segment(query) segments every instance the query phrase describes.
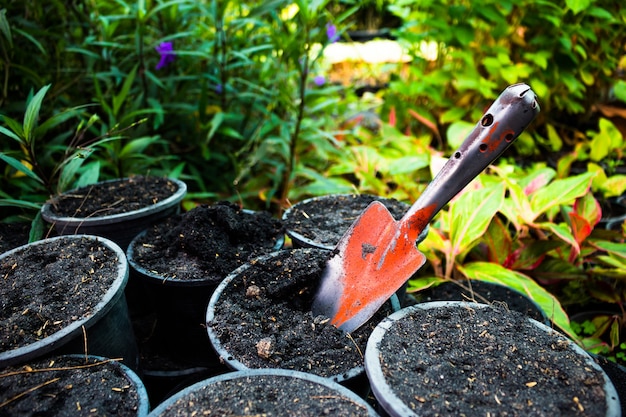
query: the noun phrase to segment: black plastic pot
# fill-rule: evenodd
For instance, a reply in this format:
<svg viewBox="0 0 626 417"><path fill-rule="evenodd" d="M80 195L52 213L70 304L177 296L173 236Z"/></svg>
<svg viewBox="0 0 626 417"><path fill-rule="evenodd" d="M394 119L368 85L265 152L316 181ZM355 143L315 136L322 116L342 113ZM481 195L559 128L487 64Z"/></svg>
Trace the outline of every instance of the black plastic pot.
<svg viewBox="0 0 626 417"><path fill-rule="evenodd" d="M307 247L332 251L343 235L358 216L373 201L381 201L390 211L397 221L408 210L409 205L393 199L388 199L372 195L344 194L335 194L310 198L295 204L283 213L282 219L286 227L286 233L291 239L293 248ZM419 241L423 240L429 232L427 228L420 236Z"/></svg>
<svg viewBox="0 0 626 417"><path fill-rule="evenodd" d="M497 409L497 414L509 412L513 415L585 415L620 416L620 404L616 390L608 377L597 363L581 348L552 329L534 320L484 304L451 301L420 304L402 309L381 322L370 336L365 355L365 366L372 389L384 415L405 417L431 415L435 412L445 414L488 415L491 410ZM507 334L521 342L510 345L495 336ZM599 390L604 393L605 402L594 402L594 396L584 397L589 393L596 394ZM455 388L438 388L449 380ZM449 343L442 343L441 335L449 335ZM512 370L506 372L499 364L510 365ZM467 355L465 349L477 351L475 356ZM565 390L574 388L575 395ZM515 316L509 321L508 315Z"/></svg>
<svg viewBox="0 0 626 417"><path fill-rule="evenodd" d="M132 368L137 370L138 359L137 348L125 298L124 289L128 279L128 265L123 251L113 242L103 237L84 235L75 235L71 236L61 236L42 240L19 247L0 255L0 264L27 250L30 246L40 246L44 248L53 244L86 240L93 241L93 245L102 245L113 252L117 260L117 269L115 278L98 303L81 318L77 318L69 323L64 327L49 336L28 344L0 353L0 367L15 365L47 355L55 355L73 353L86 353L113 358L123 358L125 364ZM66 292L68 303L73 303L71 291Z"/></svg>
<svg viewBox="0 0 626 417"><path fill-rule="evenodd" d="M60 235L83 234L102 236L111 240L125 250L133 238L150 225L178 212L180 208L180 204L187 191L186 184L179 180L171 178L167 179L177 185L177 189L170 197L144 208L123 213L108 215L85 217L74 217L60 216L55 213L52 202L42 205L41 214L44 220L53 225L56 233ZM111 184L130 180L128 178L105 181L97 184ZM64 195L71 195L78 190L70 190L57 197L62 199Z"/></svg>
<svg viewBox="0 0 626 417"><path fill-rule="evenodd" d="M325 415L378 416L372 407L351 391L329 379L302 372L279 369L264 369L233 372L204 380L186 388L164 401L149 414L153 417L161 416L198 415L250 415L259 416L272 415L308 417Z"/></svg>
<svg viewBox="0 0 626 417"><path fill-rule="evenodd" d="M27 366L3 368L0 372L0 392L1 414L18 416L67 415L114 415L122 417L143 417L149 413L150 405L144 384L134 371L117 361L95 355L64 355L34 362L29 362Z"/></svg>
<svg viewBox="0 0 626 417"><path fill-rule="evenodd" d="M211 345L223 363L233 370L245 370L263 368L286 368L311 373L328 378L345 386L365 397L369 392L369 386L361 359L362 349L357 345L361 339L364 347L371 330L379 320L399 308L398 304L387 303L370 321L348 336L329 324L327 319L320 317L314 318L310 312L312 293L317 286L329 252L321 249L301 248L281 251L257 258L229 274L216 289L209 303L206 313L207 329ZM266 357L262 356L262 344L273 337L278 345L275 357L270 346ZM289 343L289 346L280 347L281 342ZM259 312L262 318L251 318ZM333 359L335 352L344 352ZM259 291L255 296L252 291Z"/></svg>

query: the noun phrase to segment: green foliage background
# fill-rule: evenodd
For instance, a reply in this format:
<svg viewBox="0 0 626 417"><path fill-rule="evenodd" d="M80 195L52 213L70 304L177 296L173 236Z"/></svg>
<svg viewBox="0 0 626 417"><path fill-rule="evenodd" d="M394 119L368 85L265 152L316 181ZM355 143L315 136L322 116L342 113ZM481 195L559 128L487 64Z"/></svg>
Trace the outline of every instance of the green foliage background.
<svg viewBox="0 0 626 417"><path fill-rule="evenodd" d="M39 182L8 164L0 165L2 198L38 203L65 189L100 179L147 173L176 176L188 181L191 201L236 200L251 208L267 208L277 212L303 197L338 192L370 192L412 201L430 178L431 157L454 149L484 110L509 83L528 82L538 94L543 113L508 155L521 164L569 155L558 171L564 177L575 160L591 161L595 170L609 178L621 164L622 140L600 135L598 103L624 103L626 91L622 61L626 36L626 11L613 1L591 0L499 2L398 0L390 2L359 0L284 1L142 0L136 2L83 0L39 2L10 0L0 14L0 110L7 130L22 122L30 99L44 86L51 85L42 101L38 123L55 119L27 145L2 135L2 153L35 169ZM372 16L372 10L393 18L392 33L411 59L410 64L385 64L392 80L372 101L359 99L350 87L329 83L319 86L312 80L329 69L320 58L329 42L326 25L334 24L345 41L349 29L362 28L361 16ZM158 71L155 67L160 58L155 48L163 42L173 42L176 57L173 63ZM374 129L344 123L366 110L380 119ZM77 158L76 151L83 160L63 175L64 158ZM5 218L25 212L4 206L0 217ZM616 194L624 187L620 178L609 190L598 190ZM588 144L596 137L596 159L590 159Z"/></svg>

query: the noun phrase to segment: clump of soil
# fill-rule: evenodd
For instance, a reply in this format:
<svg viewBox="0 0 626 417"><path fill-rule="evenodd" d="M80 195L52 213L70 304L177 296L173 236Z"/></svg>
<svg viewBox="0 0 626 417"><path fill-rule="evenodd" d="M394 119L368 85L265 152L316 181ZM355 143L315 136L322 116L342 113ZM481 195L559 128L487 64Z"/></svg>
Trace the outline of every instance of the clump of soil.
<svg viewBox="0 0 626 417"><path fill-rule="evenodd" d="M153 226L133 243L132 260L142 267L163 277L181 280L201 279L211 281L220 281L229 273L248 260L271 251L283 237L284 229L280 220L272 218L269 212L249 212L232 203L220 202L213 205L202 205L180 215L174 216L159 224Z"/></svg>
<svg viewBox="0 0 626 417"><path fill-rule="evenodd" d="M326 377L341 375L363 365L363 354L369 335L377 323L392 312L387 304L369 321L351 334L346 334L329 323L329 319L322 316L315 317L310 311L314 295L331 252L319 249L295 249L281 251L262 259L252 261L247 268L232 280L221 295L214 308L214 319L207 324L228 354L249 368L278 368L298 370Z"/></svg>
<svg viewBox="0 0 626 417"><path fill-rule="evenodd" d="M603 374L585 362L585 357L571 348L572 342L555 332L548 332L531 323L524 315L494 307L476 308L463 304L453 308L420 309L418 304L413 313L393 323L384 335L379 345L378 360L388 384L395 389L398 397L419 416L444 416L453 415L476 416L495 415L518 416L604 416L606 412Z"/></svg>
<svg viewBox="0 0 626 417"><path fill-rule="evenodd" d="M194 411L204 416L288 416L315 417L322 416L351 417L372 415L364 405L349 398L329 387L299 378L284 376L255 375L217 381L204 386L182 397L166 408L159 416L163 417L184 415L193 415Z"/></svg>
<svg viewBox="0 0 626 417"><path fill-rule="evenodd" d="M178 189L177 184L166 178L147 176L134 176L129 178L102 182L74 190L55 197L51 202L51 212L57 216L82 218L95 217L125 213L141 209L160 202L173 195Z"/></svg>
<svg viewBox="0 0 626 417"><path fill-rule="evenodd" d="M383 198L371 195L332 195L313 199L296 204L286 213L283 220L288 234L295 233L313 242L316 246L330 248L334 248L345 232L372 201L380 201L387 207L394 218L398 220L405 214L409 207L407 204L394 199Z"/></svg>
<svg viewBox="0 0 626 417"><path fill-rule="evenodd" d="M64 237L34 245L31 245L0 258L0 306L0 352L12 350L32 343L51 335L67 326L71 323L94 313L93 309L100 301L118 275L118 256L109 248L93 239L70 237Z"/></svg>
<svg viewBox="0 0 626 417"><path fill-rule="evenodd" d="M0 370L0 416L41 416L45 415L58 417L91 416L136 416L140 402L137 388L124 372L120 366L110 360L104 360L94 357L78 357L63 356L27 365L20 368L12 367Z"/></svg>

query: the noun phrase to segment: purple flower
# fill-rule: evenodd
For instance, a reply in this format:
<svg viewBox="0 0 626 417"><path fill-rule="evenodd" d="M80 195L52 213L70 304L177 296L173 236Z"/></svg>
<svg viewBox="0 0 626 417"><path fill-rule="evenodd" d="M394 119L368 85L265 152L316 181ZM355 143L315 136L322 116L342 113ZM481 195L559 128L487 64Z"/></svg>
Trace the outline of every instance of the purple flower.
<svg viewBox="0 0 626 417"><path fill-rule="evenodd" d="M322 86L325 84L326 80L324 76L323 75L319 75L314 77L313 82L318 86Z"/></svg>
<svg viewBox="0 0 626 417"><path fill-rule="evenodd" d="M221 94L223 92L223 88L222 84L217 84L215 87L215 91L217 94Z"/></svg>
<svg viewBox="0 0 626 417"><path fill-rule="evenodd" d="M155 49L160 55L160 62L155 66L156 70L160 70L171 63L175 60L175 53L173 49L173 42L163 42L158 45Z"/></svg>
<svg viewBox="0 0 626 417"><path fill-rule="evenodd" d="M326 31L327 37L330 43L333 43L337 41L340 37L338 33L337 34L337 29L335 25L330 23L329 22L326 26Z"/></svg>

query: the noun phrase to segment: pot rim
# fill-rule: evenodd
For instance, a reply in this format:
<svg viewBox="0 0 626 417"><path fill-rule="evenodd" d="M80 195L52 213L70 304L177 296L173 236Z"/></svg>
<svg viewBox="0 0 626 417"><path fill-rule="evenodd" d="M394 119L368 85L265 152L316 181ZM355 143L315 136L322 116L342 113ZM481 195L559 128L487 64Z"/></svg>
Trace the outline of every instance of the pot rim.
<svg viewBox="0 0 626 417"><path fill-rule="evenodd" d="M0 352L0 367L8 366L44 355L63 345L82 332L82 327L89 328L109 312L115 303L124 295L124 291L129 275L129 269L125 254L119 246L109 239L99 236L80 234L82 235L66 235L49 238L37 241L15 248L0 255L0 261L5 258L32 246L45 245L58 240L64 239L69 240L84 239L93 240L100 243L113 251L117 258L117 276L98 302L92 309L91 314L71 322L66 326L49 336L29 344L5 351Z"/></svg>
<svg viewBox="0 0 626 417"><path fill-rule="evenodd" d="M90 226L102 224L112 224L131 220L143 217L153 212L165 210L180 203L187 192L187 186L185 182L174 178L166 177L166 179L173 182L178 186L176 192L163 200L142 208L136 210L110 215L87 217L60 216L52 212L52 203L46 202L41 209L41 216L49 223L59 223L68 225L83 226ZM102 184L118 182L124 182L131 177L124 178L107 180L95 184ZM79 188L67 191L63 194L74 192Z"/></svg>
<svg viewBox="0 0 626 417"><path fill-rule="evenodd" d="M394 390L388 385L380 366L379 353L379 345L387 330L391 328L396 322L418 311L439 308L491 308L488 304L460 301L434 301L406 307L392 314L380 322L372 332L368 341L364 357L365 369L370 382L372 391L383 409L388 412L392 410L399 415L410 416L418 416L396 394ZM585 364L600 372L604 380L604 386L606 405L606 417L617 417L621 415L621 408L618 393L608 376L586 351L556 330L534 319L527 317L530 322L546 332L560 334L568 343L568 347L578 354L584 356ZM378 383L372 383L373 379Z"/></svg>
<svg viewBox="0 0 626 417"><path fill-rule="evenodd" d="M235 371L205 379L187 387L178 392L159 404L149 415L149 417L155 417L160 415L170 406L180 399L192 392L207 386L221 382L252 376L275 376L295 378L315 383L337 391L341 394L341 397L346 397L351 401L367 409L369 415L373 417L378 415L370 405L355 393L349 389L330 379L313 374L300 371L276 368L261 368L257 369L248 369Z"/></svg>

